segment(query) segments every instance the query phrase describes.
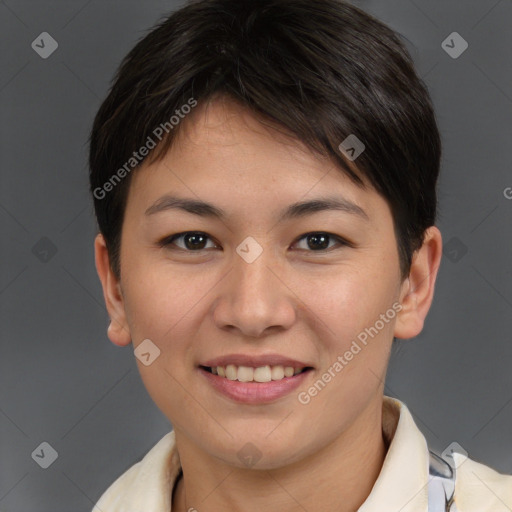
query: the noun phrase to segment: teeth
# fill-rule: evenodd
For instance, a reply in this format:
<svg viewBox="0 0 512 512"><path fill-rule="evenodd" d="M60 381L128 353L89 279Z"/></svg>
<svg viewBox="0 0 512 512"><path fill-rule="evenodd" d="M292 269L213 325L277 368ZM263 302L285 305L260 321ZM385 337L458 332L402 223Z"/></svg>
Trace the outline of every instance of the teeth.
<svg viewBox="0 0 512 512"><path fill-rule="evenodd" d="M285 367L281 365L273 366L264 366L255 368L244 366L238 366L231 364L224 367L220 366L211 368L212 373L230 380L237 380L241 382L258 382L262 383L280 380L286 377L291 377L300 373L305 369L303 368Z"/></svg>
<svg viewBox="0 0 512 512"><path fill-rule="evenodd" d="M280 380L285 377L284 376L284 370L283 366L273 366L271 369L271 379L274 380Z"/></svg>
<svg viewBox="0 0 512 512"><path fill-rule="evenodd" d="M253 381L254 373L254 369L250 367L247 367L242 366L238 367L238 381L243 382L248 382Z"/></svg>
<svg viewBox="0 0 512 512"><path fill-rule="evenodd" d="M257 382L269 382L272 380L271 375L271 370L270 366L263 366L265 367L260 367L255 369L254 372L253 380Z"/></svg>
<svg viewBox="0 0 512 512"><path fill-rule="evenodd" d="M225 376L230 380L237 380L237 367L231 364L226 366L226 372ZM217 367L218 372L220 370L218 369L223 367L218 367Z"/></svg>
<svg viewBox="0 0 512 512"><path fill-rule="evenodd" d="M285 377L289 377L293 376L294 372L294 368L292 367L284 367L284 375Z"/></svg>

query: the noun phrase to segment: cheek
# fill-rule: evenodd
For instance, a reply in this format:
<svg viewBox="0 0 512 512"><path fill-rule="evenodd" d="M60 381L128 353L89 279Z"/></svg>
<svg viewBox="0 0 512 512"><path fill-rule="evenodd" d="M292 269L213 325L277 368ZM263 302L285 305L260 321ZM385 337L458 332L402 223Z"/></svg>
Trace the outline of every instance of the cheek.
<svg viewBox="0 0 512 512"><path fill-rule="evenodd" d="M170 266L141 261L126 265L125 300L125 307L134 345L147 338L155 342L164 352L172 346L173 355L183 352L193 336L193 321L195 313L201 306L201 299L205 299L204 295L213 287L215 281L212 276L201 275L190 265L188 269L183 267L178 271Z"/></svg>
<svg viewBox="0 0 512 512"><path fill-rule="evenodd" d="M397 312L392 308L395 298L398 275L385 265L364 265L360 260L361 266L345 266L335 273L321 286L310 286L304 291L311 309L317 317L314 336L318 343L322 366L318 378L324 378L330 382L324 388L320 385L322 397L312 406L328 412L329 420L335 425L351 420L351 415L346 411L359 411L383 383L393 335L393 328Z"/></svg>
<svg viewBox="0 0 512 512"><path fill-rule="evenodd" d="M148 366L137 360L138 369L145 386L153 400L165 416L174 420L178 425L183 418L183 411L195 411L197 407L193 395L183 391L183 385L190 380L190 364L195 334L198 330L197 319L208 284L204 277L192 275L192 265L189 272L178 272L174 269L162 269L161 265L140 263L126 268L126 298L125 305L134 348L145 339L150 339L160 350L158 357Z"/></svg>
<svg viewBox="0 0 512 512"><path fill-rule="evenodd" d="M314 280L303 279L300 288L309 310L316 316L315 327L318 340L328 340L331 349L342 350L346 349L357 335L374 324L392 305L395 297L397 283L393 277L393 272L382 270L368 266L357 267L341 267ZM391 326L386 322L386 327L379 330L389 331Z"/></svg>
<svg viewBox="0 0 512 512"><path fill-rule="evenodd" d="M317 286L303 286L308 306L317 319L314 326L314 338L319 347L321 366L311 387L302 390L312 400L306 409L323 415L323 429L327 424L334 434L342 426L347 425L361 412L383 383L391 344L396 312L392 307L396 286L393 272L383 273L381 269L362 266L358 269L345 267L325 281L321 280L316 282ZM320 281L325 285L318 286Z"/></svg>

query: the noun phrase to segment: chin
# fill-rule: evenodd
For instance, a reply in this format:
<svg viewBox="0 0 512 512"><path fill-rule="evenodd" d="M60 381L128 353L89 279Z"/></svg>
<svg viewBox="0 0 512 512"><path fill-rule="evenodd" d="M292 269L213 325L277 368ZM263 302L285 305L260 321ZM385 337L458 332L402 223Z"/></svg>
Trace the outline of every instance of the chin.
<svg viewBox="0 0 512 512"><path fill-rule="evenodd" d="M267 437L269 430L265 430L265 434L259 435L254 433L229 439L228 443L222 443L215 446L209 444L207 448L211 455L223 461L228 465L243 469L270 470L277 469L299 460L301 456L297 451L297 446L283 445L283 440L281 436L273 440ZM300 437L290 435L285 437L289 440L300 439Z"/></svg>

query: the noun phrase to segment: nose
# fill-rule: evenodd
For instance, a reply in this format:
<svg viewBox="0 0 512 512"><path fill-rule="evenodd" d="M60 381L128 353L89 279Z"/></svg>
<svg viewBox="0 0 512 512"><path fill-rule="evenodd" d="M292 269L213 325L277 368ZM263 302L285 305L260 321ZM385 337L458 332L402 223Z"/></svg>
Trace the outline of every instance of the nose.
<svg viewBox="0 0 512 512"><path fill-rule="evenodd" d="M281 267L277 266L267 254L271 251L265 251L254 261L249 263L239 256L235 255L233 268L222 281L218 291L218 296L214 302L213 318L215 323L222 330L237 331L244 336L256 338L263 336L267 331L276 331L289 329L296 320L297 298L290 288L286 285L286 277Z"/></svg>

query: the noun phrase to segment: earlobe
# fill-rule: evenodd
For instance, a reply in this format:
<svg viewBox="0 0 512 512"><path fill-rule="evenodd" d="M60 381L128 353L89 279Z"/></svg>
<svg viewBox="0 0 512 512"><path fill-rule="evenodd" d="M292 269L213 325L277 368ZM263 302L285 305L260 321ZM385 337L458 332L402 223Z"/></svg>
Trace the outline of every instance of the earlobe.
<svg viewBox="0 0 512 512"><path fill-rule="evenodd" d="M400 294L400 301L402 305L402 309L397 317L394 333L395 338L413 338L421 332L433 299L435 284L442 254L442 238L439 230L436 226L432 226L426 230L423 245L414 253L410 271L408 278L403 282Z"/></svg>
<svg viewBox="0 0 512 512"><path fill-rule="evenodd" d="M95 249L95 260L97 272L102 285L105 302L110 319L110 324L107 331L108 336L111 342L120 346L125 346L131 343L131 337L127 322L123 299L120 288L120 284L118 280L111 269L109 257L105 241L102 234L98 234L95 239L94 245Z"/></svg>

